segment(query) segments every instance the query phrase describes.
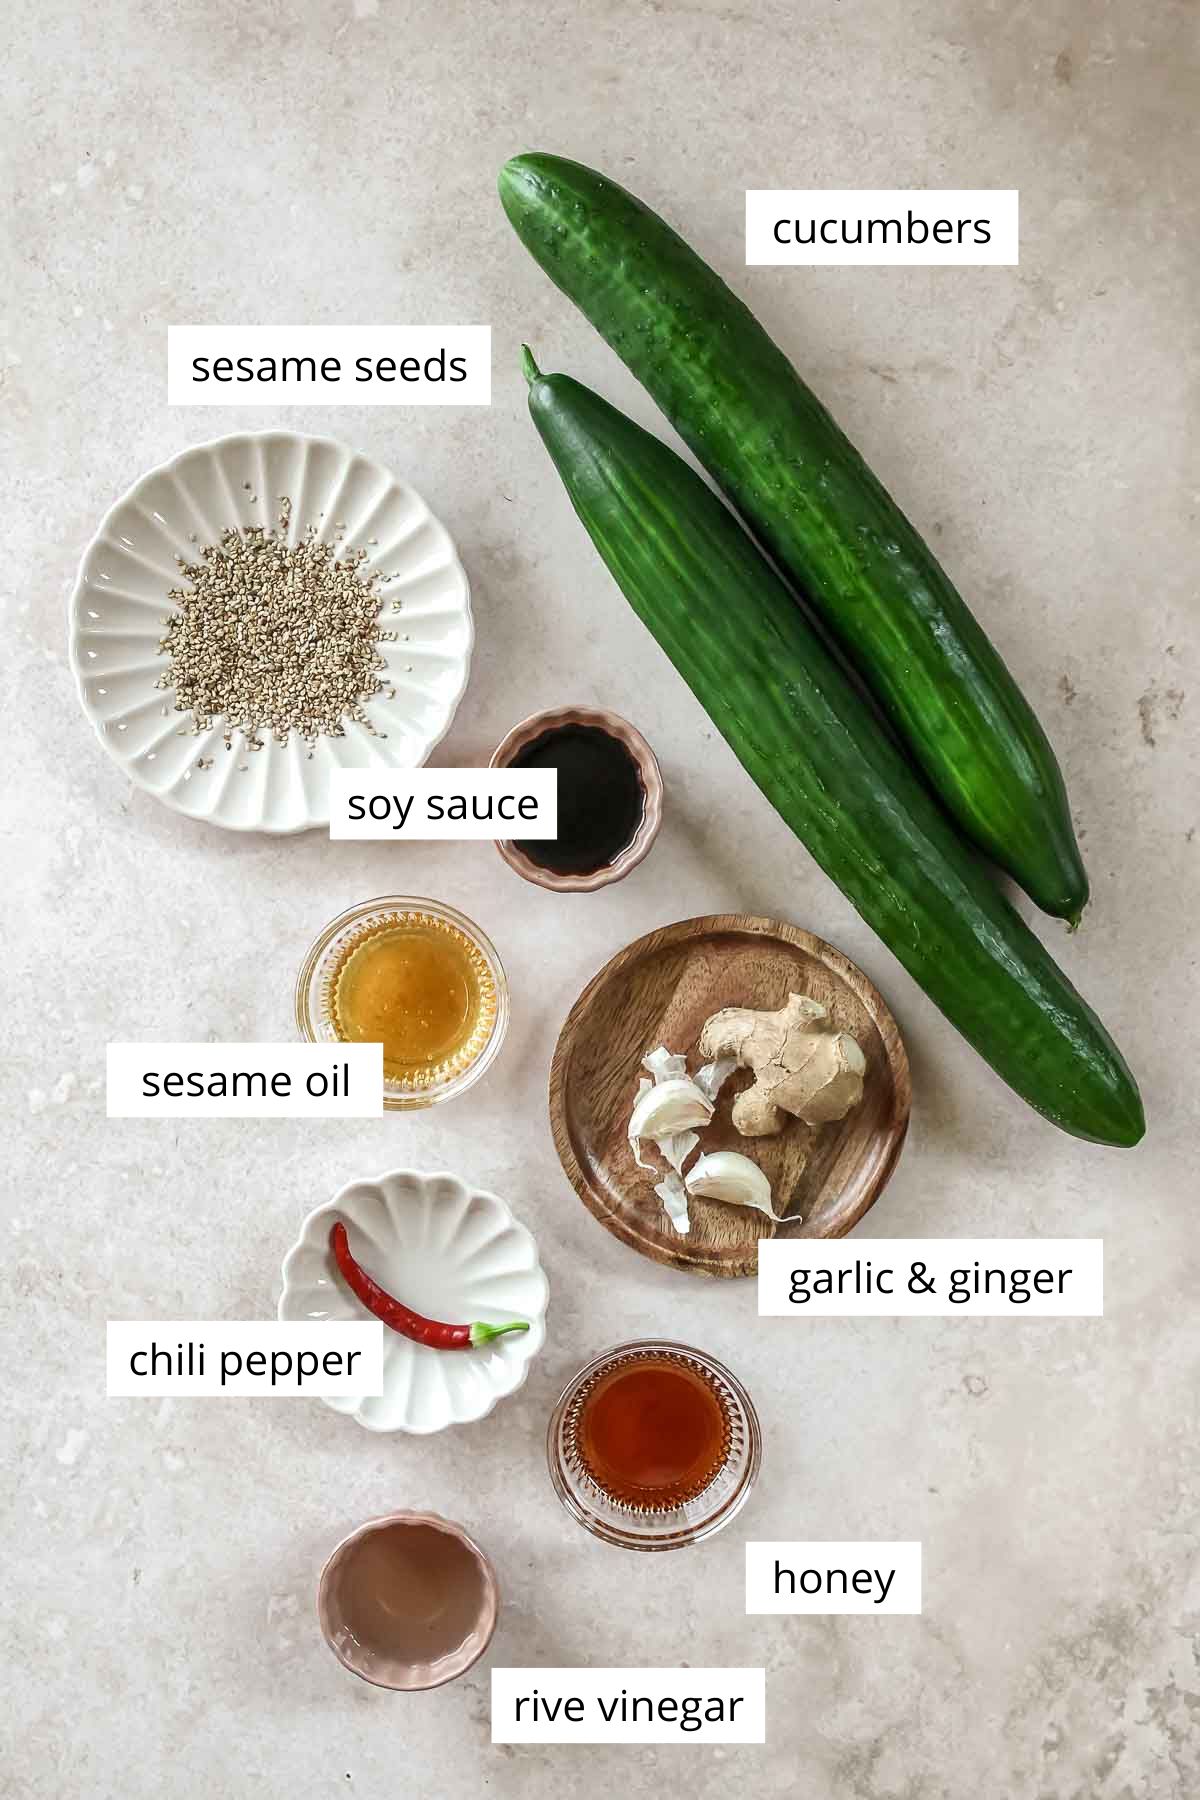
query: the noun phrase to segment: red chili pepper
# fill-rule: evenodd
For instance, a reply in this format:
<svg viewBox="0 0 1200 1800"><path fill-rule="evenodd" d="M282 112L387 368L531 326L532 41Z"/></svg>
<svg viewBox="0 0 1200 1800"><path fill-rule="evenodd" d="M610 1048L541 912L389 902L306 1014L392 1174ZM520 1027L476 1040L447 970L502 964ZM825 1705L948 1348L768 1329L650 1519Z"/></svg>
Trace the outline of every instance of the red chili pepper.
<svg viewBox="0 0 1200 1800"><path fill-rule="evenodd" d="M339 1271L354 1294L371 1313L392 1329L411 1340L440 1349L477 1347L505 1334L526 1331L530 1328L527 1321L515 1321L498 1326L477 1322L467 1325L453 1325L431 1320L417 1313L387 1293L360 1265L351 1252L345 1225L339 1221L332 1227L329 1240Z"/></svg>

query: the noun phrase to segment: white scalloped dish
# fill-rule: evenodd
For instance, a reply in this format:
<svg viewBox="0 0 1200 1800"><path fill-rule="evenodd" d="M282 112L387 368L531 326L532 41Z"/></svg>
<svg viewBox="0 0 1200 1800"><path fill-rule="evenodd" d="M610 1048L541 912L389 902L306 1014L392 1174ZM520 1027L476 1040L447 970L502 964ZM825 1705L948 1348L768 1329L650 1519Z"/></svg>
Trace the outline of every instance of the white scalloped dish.
<svg viewBox="0 0 1200 1800"><path fill-rule="evenodd" d="M451 1324L529 1322L529 1331L507 1335L479 1348L438 1350L416 1343L384 1326L384 1393L377 1397L328 1397L324 1403L376 1432L400 1431L420 1435L485 1418L499 1400L522 1386L530 1363L544 1342L548 1287L533 1238L496 1195L472 1187L452 1174L400 1170L350 1183L304 1221L300 1237L285 1259L278 1317L286 1321L357 1321L371 1316L341 1280L328 1243L331 1227L340 1220L346 1224L353 1255L383 1288L416 1312Z"/></svg>
<svg viewBox="0 0 1200 1800"><path fill-rule="evenodd" d="M288 833L328 824L328 777L333 768L418 767L447 730L467 683L473 639L468 581L449 534L417 493L379 464L333 440L276 431L233 435L191 449L144 476L109 512L83 557L69 608L70 655L84 709L108 753L132 781L177 811L230 829ZM311 747L294 732L282 746L266 734L263 749L247 751L237 731L227 751L221 719L193 735L190 714L175 712L173 692L155 685L170 665L158 647L175 604L166 596L183 583L176 557L192 562L230 526L277 529L283 496L292 502L286 538L296 544L312 522L319 540L368 551L361 573L385 576L380 625L398 635L379 644L387 687L364 705L375 734L346 719L344 737L320 736Z"/></svg>

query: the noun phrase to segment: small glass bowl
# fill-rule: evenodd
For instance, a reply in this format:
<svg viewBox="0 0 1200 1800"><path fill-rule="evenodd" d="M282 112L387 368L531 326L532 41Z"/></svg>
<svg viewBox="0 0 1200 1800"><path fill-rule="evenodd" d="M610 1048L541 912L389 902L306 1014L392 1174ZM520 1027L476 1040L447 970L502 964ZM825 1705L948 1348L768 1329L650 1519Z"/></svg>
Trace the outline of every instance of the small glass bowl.
<svg viewBox="0 0 1200 1800"><path fill-rule="evenodd" d="M427 898L383 896L348 909L326 926L306 955L295 985L295 1018L301 1036L310 1043L336 1043L341 1041L331 1021L331 984L352 941L391 921L400 922L405 916L415 915L441 921L467 937L486 967L494 994L494 1010L488 1034L469 1063L438 1078L405 1082L384 1074L384 1106L387 1111L424 1108L461 1094L482 1076L498 1053L508 1025L509 1003L506 976L494 945L477 925L450 906Z"/></svg>
<svg viewBox="0 0 1200 1800"><path fill-rule="evenodd" d="M643 1551L663 1551L694 1544L720 1531L741 1510L756 1480L761 1462L761 1431L750 1396L734 1375L714 1358L689 1346L666 1340L636 1340L613 1347L582 1368L563 1391L552 1414L546 1439L550 1477L557 1495L571 1516L598 1538L624 1548ZM712 1481L694 1498L673 1507L653 1510L614 1500L594 1483L582 1463L575 1438L582 1404L597 1381L619 1363L638 1356L664 1356L685 1361L714 1384L726 1413L730 1440L726 1459Z"/></svg>

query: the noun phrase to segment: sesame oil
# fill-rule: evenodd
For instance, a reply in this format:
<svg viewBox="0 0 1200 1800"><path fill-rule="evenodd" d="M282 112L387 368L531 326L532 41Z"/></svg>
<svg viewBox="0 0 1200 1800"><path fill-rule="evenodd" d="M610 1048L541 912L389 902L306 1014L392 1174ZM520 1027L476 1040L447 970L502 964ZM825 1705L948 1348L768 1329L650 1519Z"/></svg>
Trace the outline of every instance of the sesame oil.
<svg viewBox="0 0 1200 1800"><path fill-rule="evenodd" d="M487 962L477 945L449 920L414 911L377 917L348 941L330 976L327 989L329 1017L338 1038L348 1043L382 1043L385 1079L410 1085L434 1082L469 1067L486 1044L496 1013L496 989Z"/></svg>

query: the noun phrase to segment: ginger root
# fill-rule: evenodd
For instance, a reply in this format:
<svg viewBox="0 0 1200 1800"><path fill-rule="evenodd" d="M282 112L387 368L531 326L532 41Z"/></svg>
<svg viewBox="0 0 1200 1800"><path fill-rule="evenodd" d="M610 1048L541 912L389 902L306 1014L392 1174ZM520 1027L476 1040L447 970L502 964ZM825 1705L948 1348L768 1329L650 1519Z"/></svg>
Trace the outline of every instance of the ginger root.
<svg viewBox="0 0 1200 1800"><path fill-rule="evenodd" d="M699 1042L700 1055L714 1060L729 1057L755 1073L756 1082L737 1097L731 1113L734 1126L742 1136L775 1135L782 1130L789 1114L815 1126L842 1119L861 1100L866 1063L861 1047L850 1034L830 1029L826 1007L804 996L791 993L785 1006L776 1012L731 1007L714 1014L704 1025Z"/></svg>

